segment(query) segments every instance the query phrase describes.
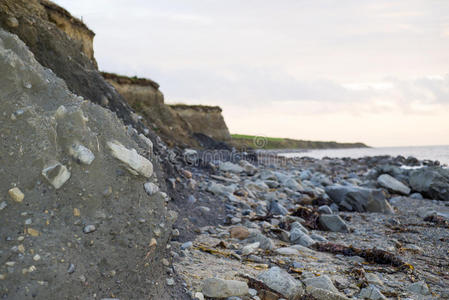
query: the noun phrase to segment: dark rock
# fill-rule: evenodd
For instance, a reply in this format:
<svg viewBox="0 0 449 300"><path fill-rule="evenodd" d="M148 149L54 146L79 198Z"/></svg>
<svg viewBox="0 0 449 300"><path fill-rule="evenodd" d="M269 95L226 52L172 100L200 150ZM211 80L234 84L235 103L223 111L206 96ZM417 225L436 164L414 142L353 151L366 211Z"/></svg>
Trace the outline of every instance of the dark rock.
<svg viewBox="0 0 449 300"><path fill-rule="evenodd" d="M426 167L415 170L410 173L409 179L409 183L413 191L419 192L427 198L441 200L445 201L449 201L449 170L438 167Z"/></svg>

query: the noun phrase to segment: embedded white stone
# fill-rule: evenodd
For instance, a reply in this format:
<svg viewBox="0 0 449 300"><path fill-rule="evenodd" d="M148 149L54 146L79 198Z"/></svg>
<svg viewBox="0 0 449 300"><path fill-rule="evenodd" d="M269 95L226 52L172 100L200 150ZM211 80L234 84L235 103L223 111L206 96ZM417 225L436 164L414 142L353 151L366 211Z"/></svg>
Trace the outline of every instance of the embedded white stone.
<svg viewBox="0 0 449 300"><path fill-rule="evenodd" d="M137 153L136 149L128 149L117 141L113 141L109 142L106 142L111 151L112 156L113 156L127 165L128 169L133 173L137 173L142 175L148 178L152 176L153 170L153 166L151 162L147 159Z"/></svg>
<svg viewBox="0 0 449 300"><path fill-rule="evenodd" d="M69 148L69 152L72 157L83 164L90 165L95 158L95 155L86 147L80 144L75 143Z"/></svg>
<svg viewBox="0 0 449 300"><path fill-rule="evenodd" d="M49 182L51 184L52 184L55 189L58 189L70 178L71 174L65 166L60 163L56 161L51 161L45 165L42 174Z"/></svg>

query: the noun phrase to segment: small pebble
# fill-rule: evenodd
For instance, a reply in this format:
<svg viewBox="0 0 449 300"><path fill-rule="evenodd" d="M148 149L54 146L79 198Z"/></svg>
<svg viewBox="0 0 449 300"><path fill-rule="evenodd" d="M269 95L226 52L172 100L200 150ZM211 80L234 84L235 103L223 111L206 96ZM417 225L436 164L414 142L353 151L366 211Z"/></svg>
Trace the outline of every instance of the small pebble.
<svg viewBox="0 0 449 300"><path fill-rule="evenodd" d="M95 225L86 225L83 230L83 232L87 234L96 231L96 229Z"/></svg>

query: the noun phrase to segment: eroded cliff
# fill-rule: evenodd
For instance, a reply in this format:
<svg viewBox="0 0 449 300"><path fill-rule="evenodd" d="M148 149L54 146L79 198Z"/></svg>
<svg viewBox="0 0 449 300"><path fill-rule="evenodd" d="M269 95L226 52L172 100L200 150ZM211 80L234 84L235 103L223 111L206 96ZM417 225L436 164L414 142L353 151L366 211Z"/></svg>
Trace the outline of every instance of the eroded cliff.
<svg viewBox="0 0 449 300"><path fill-rule="evenodd" d="M231 137L227 126L222 115L222 110L220 107L216 106L190 105L179 104L175 105L170 105L170 108L177 112L182 118L190 124L193 132L196 133L201 133L206 135L216 140L221 141L229 141Z"/></svg>

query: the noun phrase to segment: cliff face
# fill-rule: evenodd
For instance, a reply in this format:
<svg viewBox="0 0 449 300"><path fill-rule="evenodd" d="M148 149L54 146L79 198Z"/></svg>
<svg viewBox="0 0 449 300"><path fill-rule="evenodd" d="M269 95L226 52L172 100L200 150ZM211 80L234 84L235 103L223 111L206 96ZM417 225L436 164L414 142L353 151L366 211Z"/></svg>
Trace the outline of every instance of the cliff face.
<svg viewBox="0 0 449 300"><path fill-rule="evenodd" d="M179 114L164 103L164 96L159 90L159 85L155 82L149 79L137 78L131 78L109 73L101 73L104 77L126 100L133 109L143 117L142 121L160 135L168 145L172 146L176 145L197 147L199 145L192 136L192 128L191 124L185 121Z"/></svg>
<svg viewBox="0 0 449 300"><path fill-rule="evenodd" d="M48 16L48 20L54 23L57 27L63 31L71 38L81 44L81 48L83 53L96 65L97 65L95 58L94 59L93 41L95 33L88 28L82 21L72 16L68 11L57 5L52 2L45 0L40 0L40 2L46 10Z"/></svg>
<svg viewBox="0 0 449 300"><path fill-rule="evenodd" d="M191 124L192 130L195 133L201 133L219 141L229 141L231 138L229 131L222 115L222 110L220 107L216 106L188 105L170 105L170 108L177 112L184 120Z"/></svg>

